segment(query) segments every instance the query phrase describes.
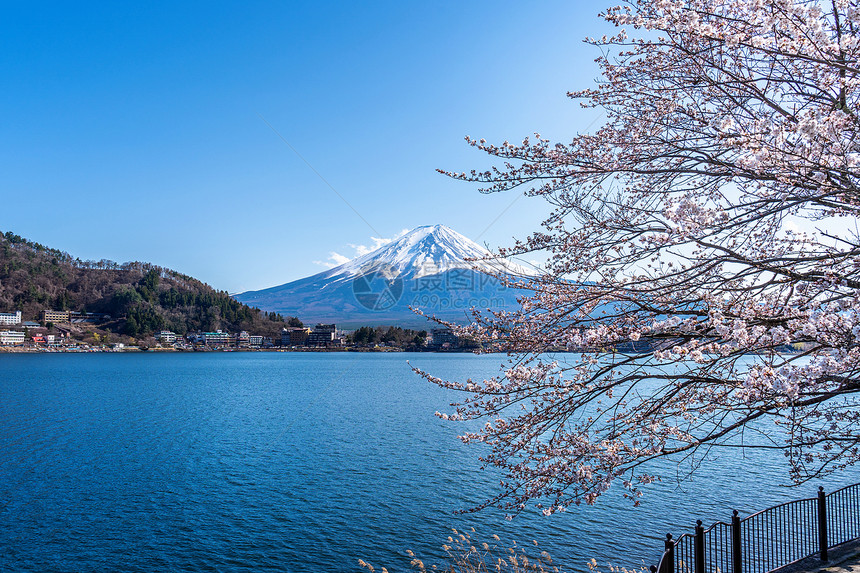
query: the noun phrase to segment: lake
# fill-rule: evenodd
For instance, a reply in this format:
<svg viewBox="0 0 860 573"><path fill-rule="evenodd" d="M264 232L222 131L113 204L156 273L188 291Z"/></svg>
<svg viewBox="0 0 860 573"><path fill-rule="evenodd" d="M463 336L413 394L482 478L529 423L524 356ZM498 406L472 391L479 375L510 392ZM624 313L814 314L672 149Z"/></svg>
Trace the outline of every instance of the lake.
<svg viewBox="0 0 860 573"><path fill-rule="evenodd" d="M187 354L0 354L0 571L359 571L358 558L393 572L411 570L406 550L413 550L426 564L443 562L441 546L453 528L476 527L478 541L498 533L504 547L536 541L568 570L584 570L588 559L625 565L651 564L659 557L665 532L689 532L695 520L727 520L735 508L743 515L785 500L813 496L819 482L797 489L776 487L788 479L782 455L726 453L710 460L689 480L677 483L687 468L672 468L661 482L648 487L640 507L635 508L617 492L609 492L593 507L580 507L546 518L531 511L508 522L500 510L454 515L494 493L499 476L479 467L477 446L464 446L456 438L460 425L435 418L455 396L413 375L406 360L441 377L482 378L495 373L503 355L368 353L191 353ZM855 471L819 483L830 489L858 481Z"/></svg>

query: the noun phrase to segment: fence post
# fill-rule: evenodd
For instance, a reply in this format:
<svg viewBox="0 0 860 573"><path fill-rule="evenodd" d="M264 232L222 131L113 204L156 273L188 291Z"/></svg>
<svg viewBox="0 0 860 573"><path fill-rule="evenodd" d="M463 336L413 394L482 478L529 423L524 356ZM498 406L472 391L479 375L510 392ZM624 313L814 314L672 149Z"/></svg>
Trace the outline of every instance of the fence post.
<svg viewBox="0 0 860 573"><path fill-rule="evenodd" d="M817 510L818 516L818 532L820 559L823 561L828 561L828 542L827 519L826 497L823 487L819 485Z"/></svg>
<svg viewBox="0 0 860 573"><path fill-rule="evenodd" d="M705 569L704 533L701 520L697 520L695 529L694 546L694 573L704 573Z"/></svg>
<svg viewBox="0 0 860 573"><path fill-rule="evenodd" d="M667 565L664 571L658 573L675 573L674 542L670 533L666 533L665 550L667 562Z"/></svg>
<svg viewBox="0 0 860 573"><path fill-rule="evenodd" d="M733 573L742 573L741 534L741 522L737 510L733 510L733 514L731 522L732 532L732 546L733 568Z"/></svg>

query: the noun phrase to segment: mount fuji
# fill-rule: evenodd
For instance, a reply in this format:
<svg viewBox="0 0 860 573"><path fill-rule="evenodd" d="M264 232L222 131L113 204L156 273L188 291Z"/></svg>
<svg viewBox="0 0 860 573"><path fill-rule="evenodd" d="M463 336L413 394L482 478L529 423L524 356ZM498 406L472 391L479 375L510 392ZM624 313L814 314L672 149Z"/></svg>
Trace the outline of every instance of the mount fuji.
<svg viewBox="0 0 860 573"><path fill-rule="evenodd" d="M505 285L500 276L530 278L537 274L535 270L491 254L488 250L446 226L436 225L419 227L374 251L318 274L278 286L234 295L236 300L267 311L298 317L307 323L335 323L344 328L364 326L394 325L413 328L427 328L433 324L410 310L410 306L421 310L427 315L458 323L468 322L471 308L498 310L514 310L520 307L516 297L523 295L525 291Z"/></svg>

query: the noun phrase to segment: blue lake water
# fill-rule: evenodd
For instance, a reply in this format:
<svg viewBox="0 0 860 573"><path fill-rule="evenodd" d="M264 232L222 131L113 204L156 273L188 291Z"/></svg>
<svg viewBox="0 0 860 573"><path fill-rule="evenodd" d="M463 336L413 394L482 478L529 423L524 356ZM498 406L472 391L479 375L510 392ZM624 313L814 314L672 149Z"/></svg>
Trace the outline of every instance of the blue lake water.
<svg viewBox="0 0 860 573"><path fill-rule="evenodd" d="M0 355L0 571L359 571L358 558L393 571L410 571L406 550L412 549L427 563L442 563L442 545L452 528L476 527L479 541L498 533L504 544L537 542L568 570L583 570L588 559L627 565L651 564L659 555L663 535L689 531L695 519L727 520L733 508L748 513L782 501L814 495L818 482L798 489L776 487L788 480L783 458L771 455L727 453L708 461L689 481L677 482L678 467L648 489L640 507L635 508L617 492L606 495L596 504L546 518L530 512L507 522L501 510L452 515L493 493L497 475L479 469L476 447L462 445L456 438L460 426L433 417L455 397L412 374L405 360L443 377L476 378L493 375L503 357L461 354L221 353L214 354ZM819 483L829 488L859 481L855 471Z"/></svg>

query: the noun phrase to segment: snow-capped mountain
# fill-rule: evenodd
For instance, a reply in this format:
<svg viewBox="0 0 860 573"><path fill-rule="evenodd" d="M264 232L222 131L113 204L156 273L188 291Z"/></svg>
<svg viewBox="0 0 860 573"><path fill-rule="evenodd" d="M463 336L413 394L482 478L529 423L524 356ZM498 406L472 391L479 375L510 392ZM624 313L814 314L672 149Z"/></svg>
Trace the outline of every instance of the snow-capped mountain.
<svg viewBox="0 0 860 573"><path fill-rule="evenodd" d="M417 278L456 269L466 269L478 271L493 275L502 273L525 277L535 275L534 271L524 266L502 258L494 257L488 250L461 234L443 225L418 227L383 247L329 270L330 276L340 276L351 278L365 273L375 265L387 265L394 268L404 277Z"/></svg>
<svg viewBox="0 0 860 573"><path fill-rule="evenodd" d="M318 322L337 323L340 327L349 328L365 325L395 325L427 328L427 321L413 312L409 307L420 308L427 314L454 321L468 320L470 307L498 310L512 310L519 306L516 297L523 293L506 285L498 278L502 275L527 278L536 275L535 271L517 263L493 256L488 250L446 226L436 225L419 227L374 251L316 275L271 288L233 295L239 301L265 310L298 317L307 323Z"/></svg>

